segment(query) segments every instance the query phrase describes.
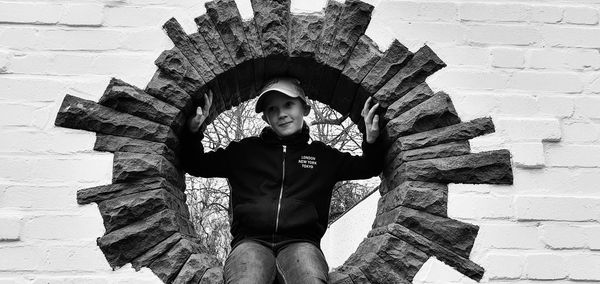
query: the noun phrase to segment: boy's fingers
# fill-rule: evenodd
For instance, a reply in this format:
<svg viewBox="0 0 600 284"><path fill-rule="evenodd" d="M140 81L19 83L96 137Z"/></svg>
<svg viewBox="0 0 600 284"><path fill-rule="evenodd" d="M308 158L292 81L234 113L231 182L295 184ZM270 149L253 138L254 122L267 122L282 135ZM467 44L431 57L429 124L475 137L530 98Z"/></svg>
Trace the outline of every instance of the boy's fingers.
<svg viewBox="0 0 600 284"><path fill-rule="evenodd" d="M379 115L375 115L373 119L372 125L371 127L372 131L376 132L379 131Z"/></svg>
<svg viewBox="0 0 600 284"><path fill-rule="evenodd" d="M369 97L365 102L365 103L362 110L361 115L364 117L366 117L368 113L369 109L368 107L372 99L372 97Z"/></svg>
<svg viewBox="0 0 600 284"><path fill-rule="evenodd" d="M374 120L373 119L374 114L377 109L379 105L379 103L376 104L370 109L368 113L367 118L370 121Z"/></svg>

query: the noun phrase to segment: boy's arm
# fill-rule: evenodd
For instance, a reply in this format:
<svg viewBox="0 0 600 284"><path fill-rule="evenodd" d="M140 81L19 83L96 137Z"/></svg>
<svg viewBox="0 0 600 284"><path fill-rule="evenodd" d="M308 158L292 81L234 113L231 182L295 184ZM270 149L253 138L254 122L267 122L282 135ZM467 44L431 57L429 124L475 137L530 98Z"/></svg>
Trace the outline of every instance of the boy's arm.
<svg viewBox="0 0 600 284"><path fill-rule="evenodd" d="M361 147L363 151L363 156L354 156L347 153L338 152L339 160L341 164L338 167L338 179L343 180L369 178L378 174L383 170L384 147L383 142L379 134L379 116L375 114L379 105L378 103L370 108L368 107L373 97L369 97L365 103L361 115L363 116L365 125L365 133Z"/></svg>

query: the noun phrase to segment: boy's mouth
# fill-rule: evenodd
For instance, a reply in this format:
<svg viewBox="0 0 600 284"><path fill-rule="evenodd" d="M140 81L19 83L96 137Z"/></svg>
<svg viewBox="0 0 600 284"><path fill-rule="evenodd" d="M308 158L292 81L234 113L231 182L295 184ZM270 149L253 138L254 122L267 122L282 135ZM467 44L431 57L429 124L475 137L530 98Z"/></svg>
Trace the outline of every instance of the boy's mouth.
<svg viewBox="0 0 600 284"><path fill-rule="evenodd" d="M286 126L292 123L292 121L288 121L286 122L280 123L279 126L281 127Z"/></svg>

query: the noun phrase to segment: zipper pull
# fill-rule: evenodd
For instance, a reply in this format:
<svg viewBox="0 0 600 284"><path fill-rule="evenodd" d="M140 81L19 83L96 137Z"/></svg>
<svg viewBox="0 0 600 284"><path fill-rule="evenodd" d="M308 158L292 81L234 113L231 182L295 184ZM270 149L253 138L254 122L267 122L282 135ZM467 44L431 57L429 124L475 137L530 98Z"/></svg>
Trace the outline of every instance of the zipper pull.
<svg viewBox="0 0 600 284"><path fill-rule="evenodd" d="M287 146L286 145L282 145L283 147L283 151L284 157L285 157Z"/></svg>

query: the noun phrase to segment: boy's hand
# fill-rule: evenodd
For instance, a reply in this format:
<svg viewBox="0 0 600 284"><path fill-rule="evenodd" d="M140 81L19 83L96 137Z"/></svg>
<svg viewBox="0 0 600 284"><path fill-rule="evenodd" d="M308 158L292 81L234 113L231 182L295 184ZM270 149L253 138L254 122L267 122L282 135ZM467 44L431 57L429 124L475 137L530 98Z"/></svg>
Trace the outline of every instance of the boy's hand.
<svg viewBox="0 0 600 284"><path fill-rule="evenodd" d="M366 137L367 143L374 143L378 137L380 133L379 128L379 115L376 115L375 112L379 106L379 103L375 104L374 106L369 109L369 105L373 97L369 97L366 101L362 110L361 115L364 119L366 131Z"/></svg>
<svg viewBox="0 0 600 284"><path fill-rule="evenodd" d="M211 90L209 88L208 95L204 93L204 100L205 102L204 107L197 107L196 113L193 117L188 120L187 125L188 129L193 133L195 133L199 131L200 127L204 121L205 121L208 116L210 108L212 104L213 98L213 94Z"/></svg>

